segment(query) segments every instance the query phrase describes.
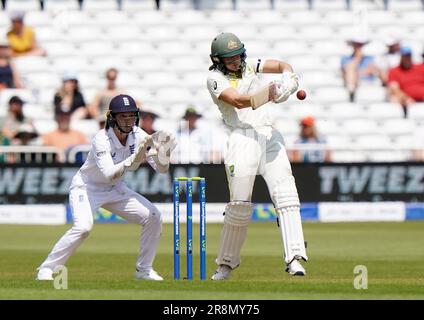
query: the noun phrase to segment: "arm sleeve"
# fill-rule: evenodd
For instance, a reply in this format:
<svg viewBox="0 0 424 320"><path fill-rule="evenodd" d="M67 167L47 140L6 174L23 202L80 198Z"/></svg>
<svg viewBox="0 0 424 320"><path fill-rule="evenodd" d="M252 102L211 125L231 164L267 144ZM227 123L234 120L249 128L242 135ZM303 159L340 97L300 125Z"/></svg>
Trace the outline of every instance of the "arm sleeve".
<svg viewBox="0 0 424 320"><path fill-rule="evenodd" d="M226 89L231 87L231 86L230 82L226 79L222 77L214 76L210 76L207 80L207 87L210 93L218 99L222 92Z"/></svg>
<svg viewBox="0 0 424 320"><path fill-rule="evenodd" d="M102 143L101 141L95 140L92 144L92 149L95 161L100 171L106 179L113 183L117 181L121 178L125 171L125 160L119 163L115 164L114 163L110 153L110 147L107 146L106 143Z"/></svg>

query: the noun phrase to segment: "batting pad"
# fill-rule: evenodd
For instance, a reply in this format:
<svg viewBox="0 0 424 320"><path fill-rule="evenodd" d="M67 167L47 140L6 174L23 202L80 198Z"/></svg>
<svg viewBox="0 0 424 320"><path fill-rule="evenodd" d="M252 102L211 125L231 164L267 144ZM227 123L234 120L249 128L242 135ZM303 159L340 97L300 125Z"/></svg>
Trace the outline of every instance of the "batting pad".
<svg viewBox="0 0 424 320"><path fill-rule="evenodd" d="M218 265L222 264L227 265L232 269L236 268L241 262L240 255L241 248L246 238L247 232L247 226L240 227L234 226L228 224L224 224L221 235L221 240L219 252L216 261Z"/></svg>
<svg viewBox="0 0 424 320"><path fill-rule="evenodd" d="M279 209L277 211L279 222L279 227L281 232L281 236L283 241L285 262L290 263L293 259L297 258L301 258L307 261L308 259L305 248L301 219L300 210L299 206L292 206Z"/></svg>
<svg viewBox="0 0 424 320"><path fill-rule="evenodd" d="M226 207L224 223L221 235L220 249L216 261L218 265L224 264L227 265L233 269L237 267L241 262L240 255L241 248L246 238L248 225L249 223L252 211L252 204L249 202L243 202L235 201L229 203Z"/></svg>

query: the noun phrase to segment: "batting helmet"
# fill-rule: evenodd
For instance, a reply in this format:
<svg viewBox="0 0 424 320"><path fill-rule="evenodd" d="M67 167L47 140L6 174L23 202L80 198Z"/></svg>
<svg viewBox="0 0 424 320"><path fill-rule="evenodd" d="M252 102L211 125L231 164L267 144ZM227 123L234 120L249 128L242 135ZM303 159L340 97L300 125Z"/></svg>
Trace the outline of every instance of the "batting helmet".
<svg viewBox="0 0 424 320"><path fill-rule="evenodd" d="M139 121L140 117L140 112L137 106L135 101L132 97L128 95L121 94L116 96L110 101L109 105L109 109L107 113L106 126L106 130L110 127L113 128L117 127L119 131L127 134L131 132L132 128L128 132L122 129L118 124L116 120L116 114L121 113L126 113L133 112L136 118L135 122L135 126L138 126Z"/></svg>
<svg viewBox="0 0 424 320"><path fill-rule="evenodd" d="M210 69L217 69L225 74L229 72L223 63L222 58L235 56L240 54L242 63L241 62L240 71L243 71L245 67L246 51L243 44L237 36L231 33L221 33L213 39L211 46L211 52L210 57L213 64Z"/></svg>

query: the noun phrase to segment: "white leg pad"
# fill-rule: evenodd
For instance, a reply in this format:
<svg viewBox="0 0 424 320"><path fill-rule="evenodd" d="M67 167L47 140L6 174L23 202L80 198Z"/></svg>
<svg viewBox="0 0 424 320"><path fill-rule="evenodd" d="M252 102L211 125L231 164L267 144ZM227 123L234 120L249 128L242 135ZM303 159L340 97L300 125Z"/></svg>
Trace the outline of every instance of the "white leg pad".
<svg viewBox="0 0 424 320"><path fill-rule="evenodd" d="M290 263L294 259L298 259L303 258L306 262L308 259L306 252L301 221L300 210L298 206L294 206L281 209L277 209L279 224L280 229L284 247L284 255L286 263Z"/></svg>
<svg viewBox="0 0 424 320"><path fill-rule="evenodd" d="M251 217L252 209L252 204L249 202L232 201L226 206L225 213L224 223L221 235L221 239L220 246L216 263L219 265L227 265L233 269L237 267L240 263L240 254L241 248L245 240L247 233L247 228Z"/></svg>
<svg viewBox="0 0 424 320"><path fill-rule="evenodd" d="M307 260L302 227L300 211L300 204L294 178L292 175L278 181L273 191L273 200L278 216L280 229L284 247L284 252L285 262L289 263L294 259L302 259Z"/></svg>

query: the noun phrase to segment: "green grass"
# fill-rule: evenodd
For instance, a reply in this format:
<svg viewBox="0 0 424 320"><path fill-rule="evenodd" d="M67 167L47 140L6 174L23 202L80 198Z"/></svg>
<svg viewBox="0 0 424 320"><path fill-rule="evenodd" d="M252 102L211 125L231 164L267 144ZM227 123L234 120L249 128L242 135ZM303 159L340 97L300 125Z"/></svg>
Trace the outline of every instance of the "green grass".
<svg viewBox="0 0 424 320"><path fill-rule="evenodd" d="M401 223L340 223L336 224L304 223L304 231L308 246L309 262L305 264L308 276L301 278L291 277L283 271L282 246L279 231L274 223L253 223L249 226L248 237L242 252L242 264L233 274L231 280L226 282L200 281L173 281L172 236L172 225L165 224L154 267L167 280L157 283L133 280L134 265L138 250L139 227L132 225L96 225L90 235L68 263L68 290L55 290L51 282L40 282L34 281L36 267L42 262L56 241L71 226L32 226L0 225L0 299L214 299L424 299L424 249L424 222L406 222ZM208 225L208 258L207 273L209 278L215 268L214 260L219 241L220 225ZM368 290L355 290L353 284L355 275L352 271L356 265L365 265L368 269ZM195 276L198 277L198 257L194 256ZM195 237L195 252L198 253L198 239ZM182 262L182 274L186 270Z"/></svg>

